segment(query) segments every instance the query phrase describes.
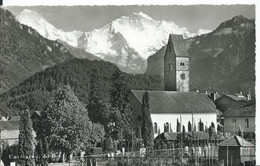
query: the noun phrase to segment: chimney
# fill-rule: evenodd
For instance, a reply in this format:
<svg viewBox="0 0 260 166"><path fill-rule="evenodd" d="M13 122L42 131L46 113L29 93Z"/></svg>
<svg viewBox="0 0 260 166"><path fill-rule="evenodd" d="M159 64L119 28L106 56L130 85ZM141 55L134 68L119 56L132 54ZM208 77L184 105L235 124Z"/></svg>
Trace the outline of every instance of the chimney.
<svg viewBox="0 0 260 166"><path fill-rule="evenodd" d="M215 101L217 96L216 97L216 92L212 95L214 95L213 98L214 102Z"/></svg>
<svg viewBox="0 0 260 166"><path fill-rule="evenodd" d="M242 92L243 91L240 91L240 95L243 95Z"/></svg>

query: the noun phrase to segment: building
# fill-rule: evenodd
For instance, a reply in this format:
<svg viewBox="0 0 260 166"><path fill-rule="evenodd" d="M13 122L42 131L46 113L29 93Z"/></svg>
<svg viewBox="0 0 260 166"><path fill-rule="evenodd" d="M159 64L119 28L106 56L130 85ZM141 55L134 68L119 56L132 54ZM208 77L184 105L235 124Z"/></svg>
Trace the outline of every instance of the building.
<svg viewBox="0 0 260 166"><path fill-rule="evenodd" d="M240 132L238 131L243 132L244 136L248 138L254 138L255 136L255 122L256 108L256 104L254 103L251 103L237 107L232 107L223 113L221 116L224 117L224 131L227 132L234 134L238 134Z"/></svg>
<svg viewBox="0 0 260 166"><path fill-rule="evenodd" d="M216 108L213 102L207 95L196 92L188 92L166 91L148 91L151 118L153 123L155 138L159 133L166 132L177 132L177 120L181 125L185 126L186 132L188 129L188 124L189 122L198 128L198 124L200 120L204 123L204 125L209 127L213 121L216 127L217 113ZM142 101L143 95L146 91L144 90L131 90L129 98L133 112L133 116L136 127L142 127Z"/></svg>
<svg viewBox="0 0 260 166"><path fill-rule="evenodd" d="M152 91L136 90L132 90L129 97L131 106L133 113L134 123L139 131L142 126L142 99L145 92L148 92L150 111L152 121L154 129L154 137L163 132L177 132L177 122L181 124L181 130L183 125L187 131L189 122L195 129L201 119L205 126L209 127L213 122L216 127L217 113L216 108L214 102L210 99L208 95L196 92L189 92L189 58L185 46L182 35L170 35L165 53L164 60L164 91Z"/></svg>
<svg viewBox="0 0 260 166"><path fill-rule="evenodd" d="M14 121L8 120L6 121L0 121L0 138L1 143L5 143L9 145L9 146L15 144L19 143L18 142L19 130L19 121Z"/></svg>
<svg viewBox="0 0 260 166"><path fill-rule="evenodd" d="M236 135L235 135L230 138L224 141L219 144L219 152L218 150L219 156L219 161L223 161L224 162L224 166L237 166L245 164L245 166L250 165L256 165L254 164L255 160L255 145L250 142L247 141L241 137Z"/></svg>
<svg viewBox="0 0 260 166"><path fill-rule="evenodd" d="M186 50L182 35L170 35L165 53L164 60L164 90L167 91L179 91L188 92L189 90L189 59L188 54Z"/></svg>

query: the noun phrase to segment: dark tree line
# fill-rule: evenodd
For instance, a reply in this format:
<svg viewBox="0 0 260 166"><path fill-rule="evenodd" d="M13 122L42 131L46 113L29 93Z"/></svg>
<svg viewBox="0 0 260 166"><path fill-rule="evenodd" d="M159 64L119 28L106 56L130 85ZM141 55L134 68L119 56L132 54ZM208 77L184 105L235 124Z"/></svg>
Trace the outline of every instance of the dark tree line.
<svg viewBox="0 0 260 166"><path fill-rule="evenodd" d="M100 87L100 94L102 97L104 103L109 104L110 102L110 91L112 84L112 74L117 70L121 75L125 77L126 83L130 89L139 89L162 90L163 85L162 84L160 76L153 76L142 74L127 74L122 72L114 65L108 62L100 61L96 60L92 61L85 59L74 59L54 66L37 73L23 82L19 85L11 89L5 93L0 96L1 106L1 115L5 115L16 114L22 109L28 108L31 110L37 110L42 111L44 106L51 97L58 87L62 85L70 85L73 89L75 94L84 105L87 105L89 102L89 96L91 89L91 76L94 70L99 81L94 83Z"/></svg>

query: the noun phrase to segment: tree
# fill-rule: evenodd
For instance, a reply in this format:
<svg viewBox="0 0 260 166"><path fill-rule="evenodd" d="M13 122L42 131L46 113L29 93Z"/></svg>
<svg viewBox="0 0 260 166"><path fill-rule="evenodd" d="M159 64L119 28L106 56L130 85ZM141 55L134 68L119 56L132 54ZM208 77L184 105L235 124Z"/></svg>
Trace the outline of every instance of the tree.
<svg viewBox="0 0 260 166"><path fill-rule="evenodd" d="M102 100L101 96L101 91L100 82L101 82L98 76L97 76L98 74L96 69L93 69L90 80L90 88L89 99L89 103L87 106L87 108L90 120L93 122L98 123L102 123L103 125L107 125L107 118L108 118L105 113L106 113L107 108L104 101Z"/></svg>
<svg viewBox="0 0 260 166"><path fill-rule="evenodd" d="M212 139L214 135L216 135L215 127L214 129L211 125L208 130L209 130L209 138Z"/></svg>
<svg viewBox="0 0 260 166"><path fill-rule="evenodd" d="M90 137L91 142L94 143L100 142L104 139L105 133L105 131L104 126L98 123L92 123L92 125Z"/></svg>
<svg viewBox="0 0 260 166"><path fill-rule="evenodd" d="M177 121L176 132L181 132L181 126L179 121L177 117Z"/></svg>
<svg viewBox="0 0 260 166"><path fill-rule="evenodd" d="M32 166L35 165L34 158L34 145L33 130L32 123L30 118L30 114L28 110L24 110L20 120L19 127L19 148L18 152L19 158L19 164L22 165Z"/></svg>
<svg viewBox="0 0 260 166"><path fill-rule="evenodd" d="M44 155L43 157L44 154L42 142L43 141L39 140L36 147L37 162L37 164L41 164L42 166L43 160Z"/></svg>
<svg viewBox="0 0 260 166"><path fill-rule="evenodd" d="M188 123L188 132L192 132L192 126L190 120Z"/></svg>
<svg viewBox="0 0 260 166"><path fill-rule="evenodd" d="M114 152L115 150L113 145L113 141L111 137L110 137L106 139L106 151L109 152Z"/></svg>
<svg viewBox="0 0 260 166"><path fill-rule="evenodd" d="M185 145L186 138L186 134L185 127L183 124L182 136L183 144Z"/></svg>
<svg viewBox="0 0 260 166"><path fill-rule="evenodd" d="M149 101L149 97L148 92L145 92L143 96L142 103L142 114L143 118L142 133L142 137L144 142L144 146L147 147L153 148L153 127L150 112Z"/></svg>
<svg viewBox="0 0 260 166"><path fill-rule="evenodd" d="M204 124L201 120L200 118L199 127L199 131L204 131Z"/></svg>
<svg viewBox="0 0 260 166"><path fill-rule="evenodd" d="M130 91L130 89L127 82L126 75L122 74L119 69L116 69L114 73L112 75L112 83L110 91L110 97L111 109L110 107L111 113L111 120L115 123L115 127L113 131L116 135L115 138L117 139L121 139L123 131L125 133L124 135L126 136L132 133L132 112L130 108L130 102L128 98Z"/></svg>
<svg viewBox="0 0 260 166"><path fill-rule="evenodd" d="M39 139L36 147L37 160L37 164L41 164L40 165L44 166L48 165L48 148L49 150L48 143L46 137Z"/></svg>
<svg viewBox="0 0 260 166"><path fill-rule="evenodd" d="M212 121L211 124L212 128L216 129L215 128L215 125Z"/></svg>
<svg viewBox="0 0 260 166"><path fill-rule="evenodd" d="M85 147L85 146L89 140L89 136L91 129L91 124L89 120L87 111L82 104L77 98L74 94L70 86L63 86L59 87L56 93L51 101L45 108L42 114L41 127L42 138L47 137L50 146L52 150L59 151L68 155L75 151L79 150L81 148Z"/></svg>

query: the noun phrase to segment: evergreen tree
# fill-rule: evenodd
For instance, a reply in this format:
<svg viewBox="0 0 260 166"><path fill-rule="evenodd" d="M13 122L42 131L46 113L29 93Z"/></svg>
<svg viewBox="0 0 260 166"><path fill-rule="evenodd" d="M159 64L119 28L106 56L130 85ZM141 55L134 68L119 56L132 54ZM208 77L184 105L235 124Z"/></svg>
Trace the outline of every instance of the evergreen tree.
<svg viewBox="0 0 260 166"><path fill-rule="evenodd" d="M182 137L183 141L183 145L185 145L186 138L186 134L185 127L183 124Z"/></svg>
<svg viewBox="0 0 260 166"><path fill-rule="evenodd" d="M39 140L36 147L37 162L37 164L41 164L42 166L44 154L43 148L42 141L43 140Z"/></svg>
<svg viewBox="0 0 260 166"><path fill-rule="evenodd" d="M144 143L144 146L147 147L153 148L153 137L154 133L153 132L153 127L150 112L149 101L149 97L148 92L145 92L143 96L142 103L142 112L143 120L142 131L142 135Z"/></svg>
<svg viewBox="0 0 260 166"><path fill-rule="evenodd" d="M110 137L106 139L106 151L109 152L114 152L114 150L115 150L113 145L113 141L111 137Z"/></svg>
<svg viewBox="0 0 260 166"><path fill-rule="evenodd" d="M19 127L19 149L18 153L19 157L19 164L22 165L31 166L35 165L34 158L34 145L33 130L32 123L30 118L30 114L28 110L24 110L20 120Z"/></svg>
<svg viewBox="0 0 260 166"><path fill-rule="evenodd" d="M177 117L177 123L176 130L177 132L181 132L181 126L179 121Z"/></svg>
<svg viewBox="0 0 260 166"><path fill-rule="evenodd" d="M192 132L192 126L190 120L188 123L188 132Z"/></svg>
<svg viewBox="0 0 260 166"><path fill-rule="evenodd" d="M118 69L116 69L114 73L112 75L112 83L110 91L111 115L111 121L112 119L114 123L115 121L115 127L112 131L116 134L115 138L117 139L121 139L123 131L126 136L132 133L132 116L130 106L130 102L128 98L130 91L130 89L127 82L126 75L125 75Z"/></svg>
<svg viewBox="0 0 260 166"><path fill-rule="evenodd" d="M86 145L89 140L89 136L91 129L91 124L89 120L87 111L82 104L77 98L74 94L70 86L63 86L58 89L53 99L45 108L44 112L42 113L41 130L43 137L47 137L52 150L61 151L63 155L64 153L68 155L67 156L73 152L78 150Z"/></svg>
<svg viewBox="0 0 260 166"><path fill-rule="evenodd" d="M204 125L202 121L201 120L200 118L199 127L199 131L204 131Z"/></svg>
<svg viewBox="0 0 260 166"><path fill-rule="evenodd" d="M216 129L215 128L215 125L212 121L211 124L212 128Z"/></svg>
<svg viewBox="0 0 260 166"><path fill-rule="evenodd" d="M90 80L90 88L89 99L89 103L87 106L87 108L90 120L93 122L98 123L102 123L103 125L107 125L107 121L108 117L106 116L106 112L107 108L104 101L102 100L101 96L100 78L99 80L98 74L96 69L93 69Z"/></svg>

